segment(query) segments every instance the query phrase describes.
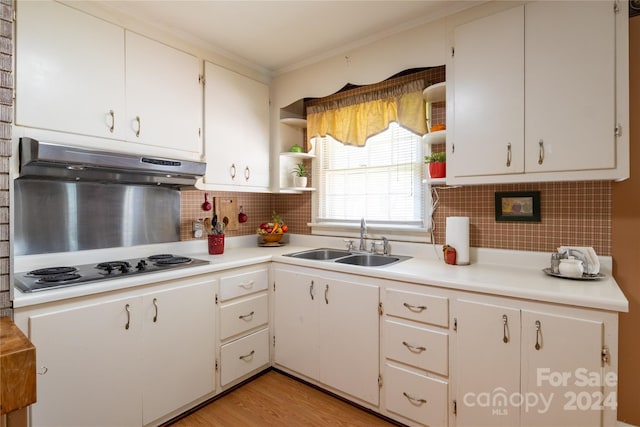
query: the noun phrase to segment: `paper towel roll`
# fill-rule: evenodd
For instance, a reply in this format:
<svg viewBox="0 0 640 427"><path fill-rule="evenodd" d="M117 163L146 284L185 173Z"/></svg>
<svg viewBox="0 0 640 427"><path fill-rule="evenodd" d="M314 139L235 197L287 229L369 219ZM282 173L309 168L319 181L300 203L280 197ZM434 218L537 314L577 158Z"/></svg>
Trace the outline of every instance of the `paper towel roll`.
<svg viewBox="0 0 640 427"><path fill-rule="evenodd" d="M446 217L446 244L452 246L456 251L456 265L465 265L469 264L469 217Z"/></svg>

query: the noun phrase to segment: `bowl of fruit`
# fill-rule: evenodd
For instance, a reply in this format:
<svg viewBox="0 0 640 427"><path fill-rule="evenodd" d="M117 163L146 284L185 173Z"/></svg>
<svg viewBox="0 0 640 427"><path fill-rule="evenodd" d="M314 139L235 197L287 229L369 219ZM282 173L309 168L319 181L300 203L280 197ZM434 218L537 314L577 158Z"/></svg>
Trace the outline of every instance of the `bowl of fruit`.
<svg viewBox="0 0 640 427"><path fill-rule="evenodd" d="M288 232L288 227L280 217L279 215L273 212L271 220L272 221L263 223L257 228L256 232L260 238L260 244L266 246L279 246L284 233Z"/></svg>

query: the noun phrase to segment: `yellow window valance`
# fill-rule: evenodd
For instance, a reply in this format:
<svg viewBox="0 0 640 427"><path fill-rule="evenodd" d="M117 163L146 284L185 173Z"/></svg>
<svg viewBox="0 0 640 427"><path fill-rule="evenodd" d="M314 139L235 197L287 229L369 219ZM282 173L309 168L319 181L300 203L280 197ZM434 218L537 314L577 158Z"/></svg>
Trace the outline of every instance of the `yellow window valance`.
<svg viewBox="0 0 640 427"><path fill-rule="evenodd" d="M348 145L364 146L368 138L387 129L391 122L395 122L409 130L421 136L427 133L425 103L422 96L424 85L422 79L394 87L359 95L336 101L314 105L307 107L307 135L309 139L319 136L323 137L329 135L341 142Z"/></svg>

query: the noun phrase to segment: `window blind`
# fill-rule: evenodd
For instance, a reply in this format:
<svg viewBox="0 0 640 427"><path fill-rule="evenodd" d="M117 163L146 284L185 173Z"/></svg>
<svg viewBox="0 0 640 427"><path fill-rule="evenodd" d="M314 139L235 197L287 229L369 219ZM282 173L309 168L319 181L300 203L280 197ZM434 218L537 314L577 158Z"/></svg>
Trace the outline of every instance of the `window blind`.
<svg viewBox="0 0 640 427"><path fill-rule="evenodd" d="M424 215L424 193L422 184L422 144L419 136L392 122L388 129L368 139L365 146L344 145L329 136L316 138L316 152L318 156L318 166L315 177L318 187L318 222L358 221L363 217L371 222L409 226L421 226Z"/></svg>

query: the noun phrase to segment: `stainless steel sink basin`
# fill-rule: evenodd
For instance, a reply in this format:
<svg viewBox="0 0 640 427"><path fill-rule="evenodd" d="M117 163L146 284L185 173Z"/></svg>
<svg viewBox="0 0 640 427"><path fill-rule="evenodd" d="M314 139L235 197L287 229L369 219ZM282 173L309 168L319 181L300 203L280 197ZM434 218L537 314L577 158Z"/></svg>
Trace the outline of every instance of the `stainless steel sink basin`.
<svg viewBox="0 0 640 427"><path fill-rule="evenodd" d="M346 250L333 249L325 248L321 248L284 255L296 258L315 260L332 260L343 257L348 256L350 253Z"/></svg>
<svg viewBox="0 0 640 427"><path fill-rule="evenodd" d="M408 259L410 257L406 257L371 254L354 254L342 258L336 259L335 262L339 263L371 267L375 267L387 265Z"/></svg>
<svg viewBox="0 0 640 427"><path fill-rule="evenodd" d="M368 267L379 267L403 261L412 257L407 256L393 255L384 255L365 253L351 253L346 250L324 248L320 248L283 255L290 257L302 259L333 262Z"/></svg>

